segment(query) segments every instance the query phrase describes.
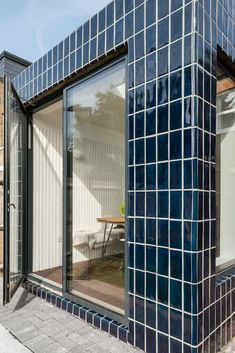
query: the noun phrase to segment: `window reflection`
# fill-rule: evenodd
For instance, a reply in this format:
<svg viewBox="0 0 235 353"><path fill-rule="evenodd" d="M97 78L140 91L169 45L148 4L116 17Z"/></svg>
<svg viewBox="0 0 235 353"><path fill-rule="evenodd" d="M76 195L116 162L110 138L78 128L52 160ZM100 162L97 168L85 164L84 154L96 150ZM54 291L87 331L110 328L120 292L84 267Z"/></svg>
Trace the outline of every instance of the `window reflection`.
<svg viewBox="0 0 235 353"><path fill-rule="evenodd" d="M124 260L125 238L125 66L122 62L111 67L70 89L67 94L67 142L69 207L71 214L68 214L68 233L70 237L70 248L68 254L68 266L67 282L69 291L88 300L122 314L124 310Z"/></svg>

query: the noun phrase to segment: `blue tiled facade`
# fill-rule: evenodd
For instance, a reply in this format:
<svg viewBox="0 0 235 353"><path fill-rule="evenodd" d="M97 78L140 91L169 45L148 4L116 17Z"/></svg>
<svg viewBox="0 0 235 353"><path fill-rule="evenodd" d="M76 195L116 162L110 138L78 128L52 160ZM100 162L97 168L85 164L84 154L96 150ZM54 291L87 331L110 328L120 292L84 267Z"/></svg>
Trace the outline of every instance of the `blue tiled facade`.
<svg viewBox="0 0 235 353"><path fill-rule="evenodd" d="M20 96L28 102L38 99L53 88L74 78L78 79L85 69L122 50L126 47L128 59L128 173L128 295L129 304L128 339L130 343L150 353L215 353L232 335L232 321L234 317L234 278L231 273L228 280L216 281L215 270L216 255L215 250L216 225L215 202L215 152L216 130L216 74L218 45L231 62L235 63L235 2L231 0L115 0L14 79L14 83Z"/></svg>

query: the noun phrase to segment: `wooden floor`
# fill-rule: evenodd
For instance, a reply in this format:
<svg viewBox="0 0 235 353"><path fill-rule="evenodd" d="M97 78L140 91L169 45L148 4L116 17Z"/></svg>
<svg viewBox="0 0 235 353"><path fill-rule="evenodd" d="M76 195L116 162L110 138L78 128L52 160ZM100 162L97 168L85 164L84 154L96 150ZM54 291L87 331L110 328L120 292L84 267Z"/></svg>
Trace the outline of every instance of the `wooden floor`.
<svg viewBox="0 0 235 353"><path fill-rule="evenodd" d="M91 278L84 277L83 279L73 279L70 283L70 291L76 295L80 293L98 300L118 308L124 311L124 298L125 292L124 287L117 286L103 281ZM61 285L62 285L62 267L53 268L41 271L39 271L34 273L44 278L48 279Z"/></svg>

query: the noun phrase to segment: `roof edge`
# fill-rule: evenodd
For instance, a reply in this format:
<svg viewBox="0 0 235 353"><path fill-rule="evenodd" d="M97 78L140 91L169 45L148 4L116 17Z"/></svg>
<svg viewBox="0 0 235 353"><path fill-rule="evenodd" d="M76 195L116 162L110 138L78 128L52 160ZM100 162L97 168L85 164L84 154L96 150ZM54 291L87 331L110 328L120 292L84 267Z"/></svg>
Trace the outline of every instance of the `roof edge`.
<svg viewBox="0 0 235 353"><path fill-rule="evenodd" d="M16 63L21 64L23 66L27 67L32 64L31 62L20 57L16 55L6 51L2 51L0 54L0 60L4 58L8 59L15 62Z"/></svg>

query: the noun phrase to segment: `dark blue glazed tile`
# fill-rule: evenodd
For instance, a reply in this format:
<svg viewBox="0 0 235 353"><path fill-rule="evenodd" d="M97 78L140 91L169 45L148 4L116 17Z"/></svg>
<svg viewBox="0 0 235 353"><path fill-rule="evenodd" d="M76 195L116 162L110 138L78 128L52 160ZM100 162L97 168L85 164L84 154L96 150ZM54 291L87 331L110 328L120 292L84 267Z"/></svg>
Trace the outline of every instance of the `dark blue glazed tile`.
<svg viewBox="0 0 235 353"><path fill-rule="evenodd" d="M156 132L156 109L146 110L146 136L155 134Z"/></svg>
<svg viewBox="0 0 235 353"><path fill-rule="evenodd" d="M178 10L178 11L171 14L171 41L176 41L174 40L178 39L182 37L182 10Z"/></svg>
<svg viewBox="0 0 235 353"><path fill-rule="evenodd" d="M128 241L133 242L134 242L134 220L133 218L129 218L128 221Z"/></svg>
<svg viewBox="0 0 235 353"><path fill-rule="evenodd" d="M137 192L136 195L136 216L144 216L145 214L145 193L141 192Z"/></svg>
<svg viewBox="0 0 235 353"><path fill-rule="evenodd" d="M146 219L146 243L149 244L156 244L156 220L154 219Z"/></svg>
<svg viewBox="0 0 235 353"><path fill-rule="evenodd" d="M139 271L135 271L135 280L136 294L142 296L144 296L144 288L145 276L144 272Z"/></svg>
<svg viewBox="0 0 235 353"><path fill-rule="evenodd" d="M153 330L149 328L146 328L146 351L150 353L156 353L156 331Z"/></svg>
<svg viewBox="0 0 235 353"><path fill-rule="evenodd" d="M149 0L146 4L146 27L147 27L152 24L156 22L156 0Z"/></svg>
<svg viewBox="0 0 235 353"><path fill-rule="evenodd" d="M184 280L190 282L191 280L192 267L191 264L191 254L189 253L184 253Z"/></svg>
<svg viewBox="0 0 235 353"><path fill-rule="evenodd" d="M158 258L157 256L158 264L158 273L162 275L168 276L168 267L169 261L168 257L169 251L168 249L160 248L158 248Z"/></svg>
<svg viewBox="0 0 235 353"><path fill-rule="evenodd" d="M192 99L189 97L184 100L184 126L187 127L192 126L193 124L194 117L193 116L192 103Z"/></svg>
<svg viewBox="0 0 235 353"><path fill-rule="evenodd" d="M156 248L151 246L146 246L146 271L155 272L156 272Z"/></svg>
<svg viewBox="0 0 235 353"><path fill-rule="evenodd" d="M185 44L184 49L184 65L188 65L191 64L192 60L192 38L190 34L189 36L185 37L184 40Z"/></svg>
<svg viewBox="0 0 235 353"><path fill-rule="evenodd" d="M162 332L167 334L168 332L169 314L168 307L159 304L157 305L158 313L158 330Z"/></svg>
<svg viewBox="0 0 235 353"><path fill-rule="evenodd" d="M123 40L123 21L122 19L120 20L116 23L115 30L115 43L116 45L120 44Z"/></svg>
<svg viewBox="0 0 235 353"><path fill-rule="evenodd" d="M107 27L111 26L114 22L114 2L112 2L108 4L107 7L106 25Z"/></svg>
<svg viewBox="0 0 235 353"><path fill-rule="evenodd" d="M181 189L182 183L182 165L181 161L170 162L170 188L173 189Z"/></svg>
<svg viewBox="0 0 235 353"><path fill-rule="evenodd" d="M185 130L184 133L184 158L190 158L192 155L192 131L190 128L189 130Z"/></svg>
<svg viewBox="0 0 235 353"><path fill-rule="evenodd" d="M139 139L135 141L135 163L138 164L143 164L144 162L144 139Z"/></svg>
<svg viewBox="0 0 235 353"><path fill-rule="evenodd" d="M168 353L169 351L169 340L168 336L164 335L160 333L158 333L158 353Z"/></svg>
<svg viewBox="0 0 235 353"><path fill-rule="evenodd" d="M117 20L123 16L123 0L116 0L115 5L116 20Z"/></svg>
<svg viewBox="0 0 235 353"><path fill-rule="evenodd" d="M146 189L149 190L155 190L156 188L156 165L154 164L150 164L152 165L146 165Z"/></svg>
<svg viewBox="0 0 235 353"><path fill-rule="evenodd" d="M171 10L172 12L175 11L181 7L182 7L183 3L182 0L172 0L171 3Z"/></svg>
<svg viewBox="0 0 235 353"><path fill-rule="evenodd" d="M184 236L183 235L184 242L184 249L190 251L192 248L192 223L187 221L185 222L184 223L184 234L183 232Z"/></svg>
<svg viewBox="0 0 235 353"><path fill-rule="evenodd" d="M182 223L178 221L170 221L170 247L172 248L181 249L182 247L182 235L181 231L182 227Z"/></svg>
<svg viewBox="0 0 235 353"><path fill-rule="evenodd" d="M160 19L168 15L169 13L169 0L164 0L166 1L158 1L158 19Z"/></svg>
<svg viewBox="0 0 235 353"><path fill-rule="evenodd" d="M182 252L180 251L172 250L171 249L170 254L171 276L172 278L181 279L182 279Z"/></svg>
<svg viewBox="0 0 235 353"><path fill-rule="evenodd" d="M164 105L159 107L158 108L158 114L157 118L158 128L158 133L160 133L168 131L168 105Z"/></svg>
<svg viewBox="0 0 235 353"><path fill-rule="evenodd" d="M144 108L144 102L145 98L144 89L144 85L141 86L136 88L135 93L136 110L136 111L143 110Z"/></svg>
<svg viewBox="0 0 235 353"><path fill-rule="evenodd" d="M143 166L137 166L136 169L136 190L144 190L145 188L145 167Z"/></svg>
<svg viewBox="0 0 235 353"><path fill-rule="evenodd" d="M168 163L159 163L158 166L158 189L161 190L168 189Z"/></svg>
<svg viewBox="0 0 235 353"><path fill-rule="evenodd" d="M175 353L182 353L182 342L176 340L171 338L170 341L170 350Z"/></svg>
<svg viewBox="0 0 235 353"><path fill-rule="evenodd" d="M139 7L135 10L135 33L136 33L143 29L144 27L144 7L143 5Z"/></svg>
<svg viewBox="0 0 235 353"><path fill-rule="evenodd" d="M98 56L100 56L104 55L105 51L105 34L104 32L100 34L99 33L98 40Z"/></svg>
<svg viewBox="0 0 235 353"><path fill-rule="evenodd" d="M158 81L158 105L166 103L168 100L168 76L167 76L160 78Z"/></svg>
<svg viewBox="0 0 235 353"><path fill-rule="evenodd" d="M173 307L177 309L182 309L182 282L174 280L170 280L170 303L171 307Z"/></svg>
<svg viewBox="0 0 235 353"><path fill-rule="evenodd" d="M134 39L132 36L128 41L128 60L130 63L133 62L136 54L136 51L134 49Z"/></svg>
<svg viewBox="0 0 235 353"><path fill-rule="evenodd" d="M83 43L85 43L89 40L90 34L90 22L88 21L84 24L83 29ZM67 48L67 52L66 56L67 55L69 50ZM69 45L70 44L66 45L69 46Z"/></svg>
<svg viewBox="0 0 235 353"><path fill-rule="evenodd" d="M141 219L136 218L135 221L135 241L139 243L144 243L144 233L145 235L144 228L144 221L145 220Z"/></svg>
<svg viewBox="0 0 235 353"><path fill-rule="evenodd" d="M170 332L171 336L175 337L179 339L182 339L182 312L172 309L170 309ZM177 351L175 351L176 345L175 348L171 351L174 352L181 353L182 351L183 350Z"/></svg>
<svg viewBox="0 0 235 353"><path fill-rule="evenodd" d="M156 300L156 275L152 274L147 272L146 275L146 284L149 284L146 287L146 297L151 300Z"/></svg>
<svg viewBox="0 0 235 353"><path fill-rule="evenodd" d="M192 219L192 192L190 191L185 191L184 194L184 219L188 219L188 220Z"/></svg>
<svg viewBox="0 0 235 353"><path fill-rule="evenodd" d="M163 218L168 218L168 214L169 194L167 191L159 191L158 194L158 217Z"/></svg>
<svg viewBox="0 0 235 353"><path fill-rule="evenodd" d="M108 28L107 31L106 49L107 51L113 48L114 44L114 26L112 26Z"/></svg>
<svg viewBox="0 0 235 353"><path fill-rule="evenodd" d="M152 79L156 78L156 53L152 53L146 57L146 81L152 80Z"/></svg>
<svg viewBox="0 0 235 353"><path fill-rule="evenodd" d="M158 276L158 292L157 290L158 296L158 300L159 302L167 305L168 304L169 292L169 283L168 278L160 276Z"/></svg>
<svg viewBox="0 0 235 353"><path fill-rule="evenodd" d="M163 246L168 247L169 243L168 238L168 221L166 220L158 220L158 244L159 246Z"/></svg>
<svg viewBox="0 0 235 353"><path fill-rule="evenodd" d="M150 54L150 53L155 51L156 49L156 25L152 25L151 27L147 28L146 33L146 54Z"/></svg>
<svg viewBox="0 0 235 353"><path fill-rule="evenodd" d="M156 217L156 192L147 192L146 195L146 216L149 217Z"/></svg>
<svg viewBox="0 0 235 353"><path fill-rule="evenodd" d="M170 132L170 156L171 160L175 159L179 159L182 158L182 145L181 141L182 141L181 131Z"/></svg>
<svg viewBox="0 0 235 353"><path fill-rule="evenodd" d="M181 98L182 94L182 72L181 70L176 72L172 74L171 73L170 80L170 98L171 100L175 100Z"/></svg>
<svg viewBox="0 0 235 353"><path fill-rule="evenodd" d="M104 30L105 26L105 8L100 11L98 17L99 15L99 32L102 32Z"/></svg>
<svg viewBox="0 0 235 353"><path fill-rule="evenodd" d="M133 139L134 137L134 118L132 114L130 117L129 115L128 122L128 139Z"/></svg>
<svg viewBox="0 0 235 353"><path fill-rule="evenodd" d="M134 289L135 285L134 280L134 270L128 270L129 277L128 275L129 281L129 291L132 293L134 293Z"/></svg>
<svg viewBox="0 0 235 353"><path fill-rule="evenodd" d="M140 298L136 297L135 300L135 318L138 322L143 323L144 323L145 309L144 300Z"/></svg>
<svg viewBox="0 0 235 353"><path fill-rule="evenodd" d="M187 67L189 68L185 68L184 71L185 78L184 79L184 86L185 96L188 96L192 94L192 71L191 67Z"/></svg>
<svg viewBox="0 0 235 353"><path fill-rule="evenodd" d="M156 81L151 81L151 82L146 84L146 109L151 108L156 106Z"/></svg>
<svg viewBox="0 0 235 353"><path fill-rule="evenodd" d="M125 37L126 39L132 36L133 34L134 18L133 20L134 15L133 17L133 12L130 12L125 18Z"/></svg>
<svg viewBox="0 0 235 353"><path fill-rule="evenodd" d="M143 350L145 346L145 337L144 333L145 329L144 326L137 323L135 325L136 338L136 342L135 343L138 348Z"/></svg>
<svg viewBox="0 0 235 353"><path fill-rule="evenodd" d="M173 71L181 68L182 66L182 40L179 40L170 45L170 71Z"/></svg>
<svg viewBox="0 0 235 353"><path fill-rule="evenodd" d="M181 101L177 101L170 104L170 129L173 130L178 129L182 127L182 101L180 100Z"/></svg>
<svg viewBox="0 0 235 353"><path fill-rule="evenodd" d="M142 137L144 136L144 112L141 112L135 115L135 138Z"/></svg>
<svg viewBox="0 0 235 353"><path fill-rule="evenodd" d="M129 165L132 165L134 162L134 143L135 142L131 141L129 143L128 153L129 151L128 155L129 153Z"/></svg>
<svg viewBox="0 0 235 353"><path fill-rule="evenodd" d="M168 46L165 47L159 50L157 56L158 54L158 77L159 77L167 73L168 71L168 57L169 57L168 53L169 49Z"/></svg>
<svg viewBox="0 0 235 353"><path fill-rule="evenodd" d="M156 303L152 302L153 301L146 300L146 323L149 327L154 328L156 327Z"/></svg>
<svg viewBox="0 0 235 353"><path fill-rule="evenodd" d="M184 289L184 308L186 312L191 312L192 310L192 286L190 284L186 283L184 283L183 286L184 286L183 291Z"/></svg>
<svg viewBox="0 0 235 353"><path fill-rule="evenodd" d="M132 9L133 11L134 5L134 0L125 0L125 13L127 13L131 11Z"/></svg>
<svg viewBox="0 0 235 353"><path fill-rule="evenodd" d="M135 248L135 268L139 269L140 270L144 270L145 262L145 250L144 246L140 245L136 245Z"/></svg>
<svg viewBox="0 0 235 353"><path fill-rule="evenodd" d="M169 42L169 17L167 17L158 22L158 48L160 48L168 44Z"/></svg>
<svg viewBox="0 0 235 353"><path fill-rule="evenodd" d="M156 162L156 137L150 137L146 139L146 163L151 163Z"/></svg>
<svg viewBox="0 0 235 353"><path fill-rule="evenodd" d="M142 57L144 56L144 50L145 46L144 44L145 40L144 35L144 31L143 31L139 33L135 36L135 59L137 60Z"/></svg>

